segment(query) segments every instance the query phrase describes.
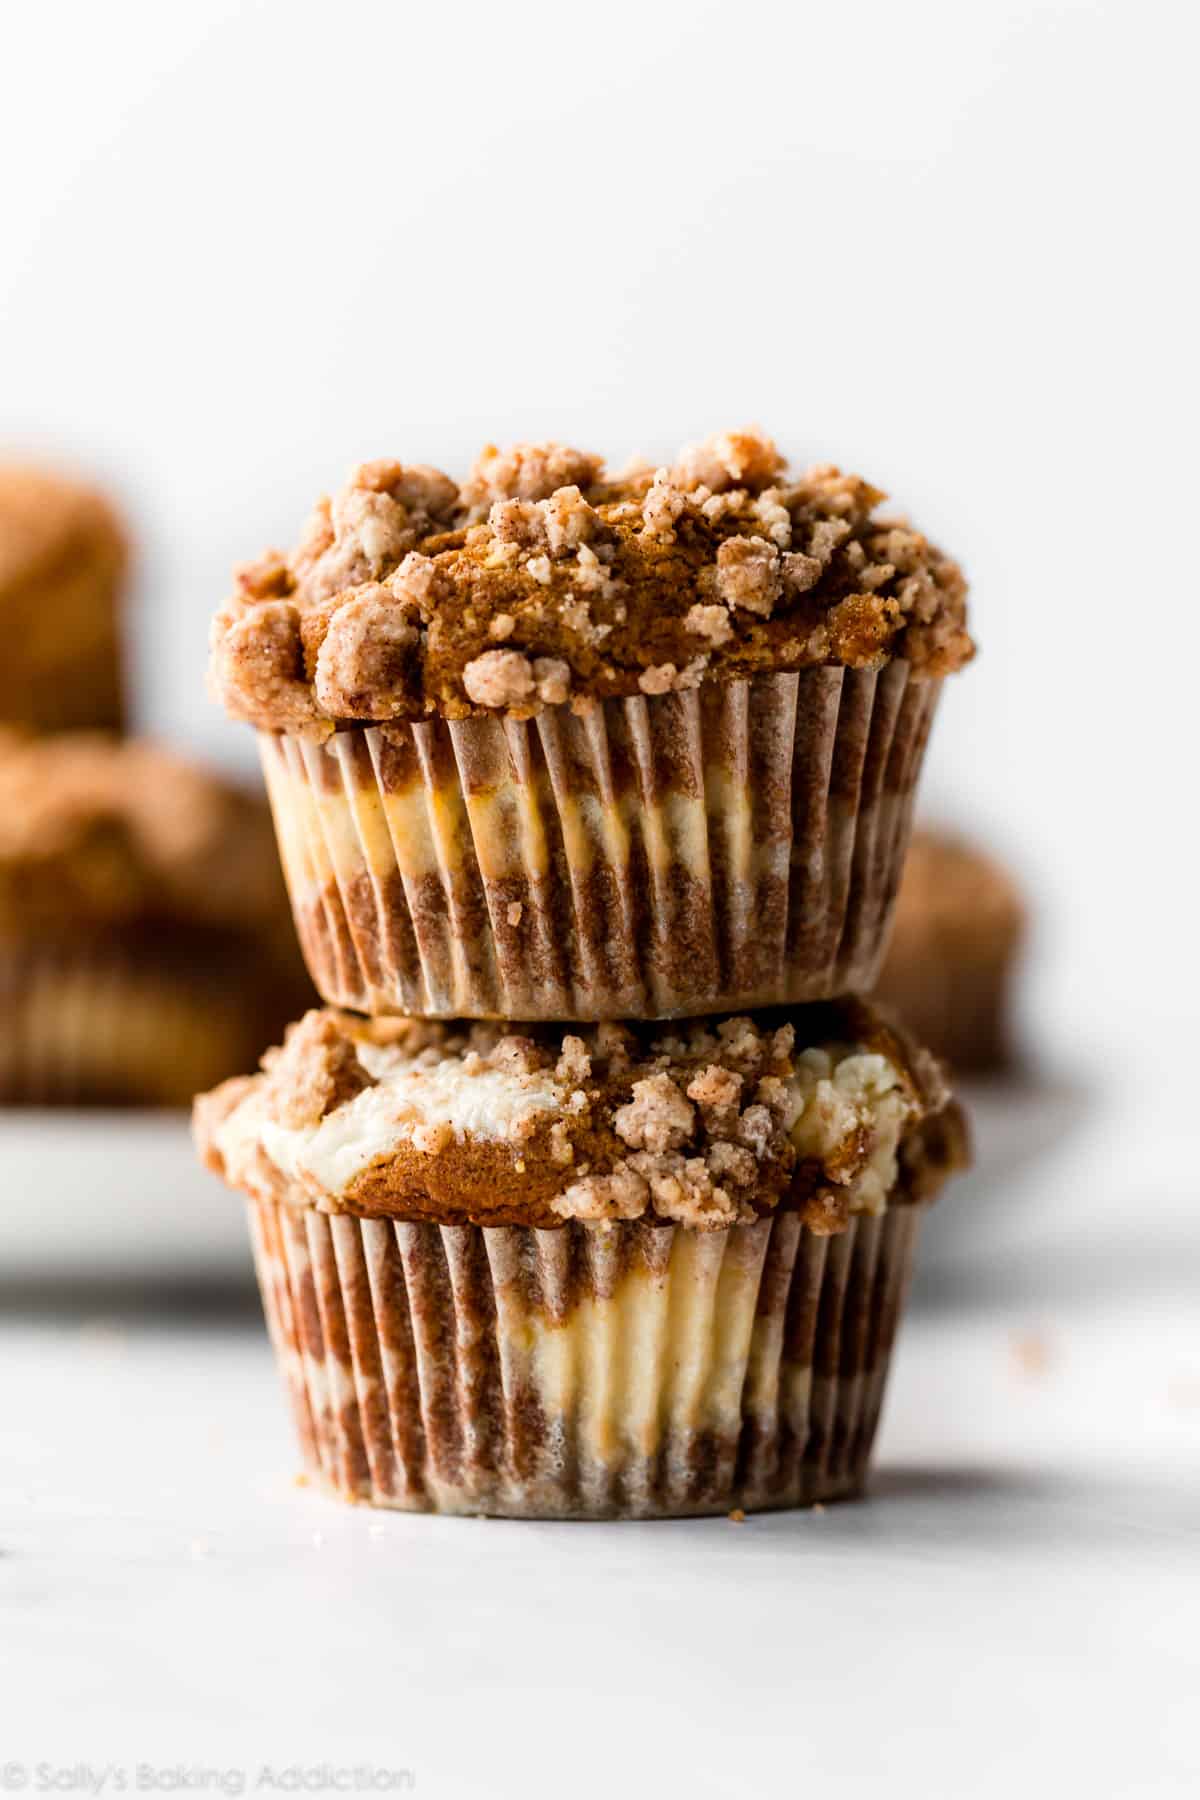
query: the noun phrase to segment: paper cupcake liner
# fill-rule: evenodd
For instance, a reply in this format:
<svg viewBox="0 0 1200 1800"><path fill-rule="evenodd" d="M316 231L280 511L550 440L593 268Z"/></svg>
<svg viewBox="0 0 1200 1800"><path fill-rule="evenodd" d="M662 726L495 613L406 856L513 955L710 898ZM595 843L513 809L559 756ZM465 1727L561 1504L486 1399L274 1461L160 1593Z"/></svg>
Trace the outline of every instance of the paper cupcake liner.
<svg viewBox="0 0 1200 1800"><path fill-rule="evenodd" d="M343 1498L407 1510L563 1519L668 1517L797 1506L853 1495L863 1486L922 1207L899 1205L880 1218L859 1217L836 1237L816 1236L791 1213L709 1234L638 1222L603 1228L574 1223L558 1229L450 1227L329 1215L254 1201L249 1214L265 1310L308 1468Z"/></svg>
<svg viewBox="0 0 1200 1800"><path fill-rule="evenodd" d="M295 997L267 996L247 952L236 964L225 949L205 955L194 945L174 959L167 949L107 942L38 944L0 951L0 1104L188 1106L196 1092L245 1069L278 1034Z"/></svg>
<svg viewBox="0 0 1200 1800"><path fill-rule="evenodd" d="M327 1002L376 1014L573 1019L664 1017L823 998L872 987L883 951L910 831L914 792L940 684L911 679L905 662L893 662L877 673L824 668L669 694L546 709L528 722L496 717L345 729L322 744L278 734L261 734L264 766L300 939L315 983Z"/></svg>

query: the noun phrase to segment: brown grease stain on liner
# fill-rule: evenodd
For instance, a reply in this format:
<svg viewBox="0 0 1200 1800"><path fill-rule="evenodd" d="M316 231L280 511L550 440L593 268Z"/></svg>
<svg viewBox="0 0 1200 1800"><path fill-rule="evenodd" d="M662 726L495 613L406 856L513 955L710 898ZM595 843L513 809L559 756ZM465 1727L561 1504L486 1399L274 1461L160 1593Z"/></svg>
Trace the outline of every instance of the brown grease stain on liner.
<svg viewBox="0 0 1200 1800"><path fill-rule="evenodd" d="M644 1449L620 1431L619 1333L595 1336L564 1403L539 1384L538 1365L525 1354L534 1316L553 1332L569 1326L579 1305L609 1299L633 1270L646 1271L665 1287L695 1279L691 1266L672 1269L675 1229L621 1224L608 1233L574 1225L549 1233L516 1228L439 1227L296 1213L266 1201L250 1206L257 1264L272 1339L284 1373L305 1463L342 1497L407 1509L555 1518L675 1516L800 1505L847 1496L861 1490L882 1400L888 1360L911 1264L919 1208L903 1207L878 1219L857 1218L839 1238L816 1237L793 1213L712 1235L702 1254L711 1296L728 1268L757 1283L753 1326L733 1412L710 1392L692 1418L671 1409L676 1365L669 1357L658 1368L663 1429L656 1444ZM692 1322L692 1356L713 1365L716 1304ZM587 1420L598 1417L612 1426L602 1464L590 1453Z"/></svg>
<svg viewBox="0 0 1200 1800"><path fill-rule="evenodd" d="M598 703L578 715L553 707L527 723L492 718L341 730L327 747L268 733L261 739L302 945L325 1000L361 1010L443 1016L581 1019L683 1016L870 990L882 955L911 825L913 795L940 683L910 679L906 664L892 662L876 673L824 668L656 697ZM353 794L372 791L422 805L434 863L413 864L414 846L383 835L368 854L354 821ZM309 808L292 808L292 783L314 795Z"/></svg>

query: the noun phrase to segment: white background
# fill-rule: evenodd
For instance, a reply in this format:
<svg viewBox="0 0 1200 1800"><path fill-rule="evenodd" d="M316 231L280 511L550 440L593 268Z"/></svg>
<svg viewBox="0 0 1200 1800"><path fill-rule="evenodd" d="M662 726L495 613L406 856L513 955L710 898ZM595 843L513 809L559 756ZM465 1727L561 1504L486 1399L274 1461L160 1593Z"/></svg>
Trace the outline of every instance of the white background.
<svg viewBox="0 0 1200 1800"><path fill-rule="evenodd" d="M1195 11L1172 0L858 0L852 5L675 4L301 5L282 0L179 5L112 3L21 8L7 26L0 154L6 198L0 244L0 438L75 456L117 480L143 533L142 718L158 731L248 765L250 736L225 722L202 693L205 629L235 561L294 537L311 501L359 458L387 453L461 470L485 440L555 434L611 454L665 454L689 436L756 419L797 459L833 458L866 473L967 564L982 655L946 697L926 796L1006 848L1036 888L1043 924L1034 1005L1044 1037L1151 1048L1198 1016L1194 831L1197 451Z"/></svg>
<svg viewBox="0 0 1200 1800"><path fill-rule="evenodd" d="M874 1504L733 1525L572 1529L372 1517L291 1487L293 1449L254 1311L186 1311L157 1276L149 1305L0 1290L4 1403L0 1485L0 1757L201 1763L365 1759L418 1771L417 1794L790 1794L1195 1794L1200 1407L1193 1047L1198 1018L1196 868L1196 34L1184 5L1000 0L678 5L136 4L109 4L10 7L1 40L0 439L76 460L117 485L142 537L138 632L142 722L225 762L250 766L252 744L202 694L206 626L235 561L294 537L311 500L360 458L389 453L461 471L485 440L557 435L622 458L755 419L798 460L837 459L875 480L968 565L981 658L950 686L932 748L928 801L1004 848L1031 885L1039 920L1027 1029L1046 1061L1091 1106L1086 1125L963 1208L959 1280L935 1279L900 1346ZM81 1213L127 1176L114 1153L97 1182L34 1197Z"/></svg>

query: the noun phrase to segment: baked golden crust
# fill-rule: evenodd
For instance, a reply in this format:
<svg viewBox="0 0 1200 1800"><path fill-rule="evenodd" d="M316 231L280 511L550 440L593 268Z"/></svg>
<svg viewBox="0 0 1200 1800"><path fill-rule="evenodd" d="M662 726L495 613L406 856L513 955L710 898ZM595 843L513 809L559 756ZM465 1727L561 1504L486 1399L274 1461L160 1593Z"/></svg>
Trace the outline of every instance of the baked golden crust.
<svg viewBox="0 0 1200 1800"><path fill-rule="evenodd" d="M855 1210L881 1210L890 1198L927 1198L966 1154L961 1118L935 1061L857 1001L741 1017L650 1026L452 1026L406 1019L366 1019L329 1010L307 1014L255 1077L239 1079L198 1100L194 1117L198 1149L210 1168L251 1197L335 1212L441 1222L553 1227L575 1218L600 1223L646 1217L702 1230L721 1229L783 1208L800 1212L811 1230L839 1232Z"/></svg>
<svg viewBox="0 0 1200 1800"><path fill-rule="evenodd" d="M598 458L553 443L484 450L461 489L439 471L382 460L360 466L335 499L320 502L295 553L272 553L239 572L237 591L213 624L211 676L215 691L233 715L268 728L322 736L342 722L466 716L495 709L525 718L544 706L698 686L702 681L831 664L863 669L901 656L920 674L940 677L974 654L965 621L965 582L957 566L908 525L874 517L882 492L829 466L793 476L769 439L756 432L723 433L683 452L672 469L639 468L610 479Z"/></svg>
<svg viewBox="0 0 1200 1800"><path fill-rule="evenodd" d="M4 645L4 682L0 697L0 717L44 729L118 726L122 714L120 657L118 634L120 599L129 557L123 527L105 497L74 480L23 464L0 464L0 628Z"/></svg>
<svg viewBox="0 0 1200 1800"><path fill-rule="evenodd" d="M269 814L264 801L150 743L82 732L36 739L8 729L0 730L0 937L56 935L69 930L107 930L151 923L227 927L253 933L277 926L289 938L286 897L278 868Z"/></svg>

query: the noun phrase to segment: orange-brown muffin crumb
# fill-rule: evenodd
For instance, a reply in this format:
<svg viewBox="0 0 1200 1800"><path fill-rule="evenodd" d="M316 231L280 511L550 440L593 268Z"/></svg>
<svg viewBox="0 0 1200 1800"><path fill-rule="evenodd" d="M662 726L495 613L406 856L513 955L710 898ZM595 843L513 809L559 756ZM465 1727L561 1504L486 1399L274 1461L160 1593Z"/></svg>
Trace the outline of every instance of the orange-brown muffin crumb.
<svg viewBox="0 0 1200 1800"><path fill-rule="evenodd" d="M404 1019L372 1020L332 1011L309 1014L266 1059L260 1076L227 1084L197 1103L197 1142L208 1165L251 1197L368 1216L546 1227L577 1219L597 1224L646 1217L705 1231L752 1220L781 1207L801 1212L811 1230L838 1232L855 1211L882 1211L898 1188L927 1195L966 1154L961 1120L934 1060L904 1040L860 1002L839 1002L790 1012L652 1026L455 1026Z"/></svg>
<svg viewBox="0 0 1200 1800"><path fill-rule="evenodd" d="M212 684L231 713L263 727L321 735L340 722L463 716L489 709L526 717L544 706L693 687L702 681L831 664L862 668L903 656L922 674L937 677L961 666L974 653L965 622L965 582L957 565L908 525L875 517L881 491L828 465L793 475L769 438L749 431L720 434L682 452L674 467L608 477L598 457L554 443L485 449L461 487L434 469L385 461L363 464L334 499L321 500L294 554L271 553L240 571L237 591L214 621Z"/></svg>

